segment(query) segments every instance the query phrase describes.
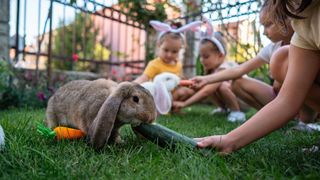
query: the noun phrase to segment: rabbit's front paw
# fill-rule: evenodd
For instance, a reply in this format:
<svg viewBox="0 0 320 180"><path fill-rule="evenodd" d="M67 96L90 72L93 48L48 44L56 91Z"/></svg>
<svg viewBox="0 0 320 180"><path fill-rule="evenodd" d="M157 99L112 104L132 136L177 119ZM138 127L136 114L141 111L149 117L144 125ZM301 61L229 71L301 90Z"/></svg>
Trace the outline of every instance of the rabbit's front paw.
<svg viewBox="0 0 320 180"><path fill-rule="evenodd" d="M116 136L118 137L115 137L114 142L116 144L123 144L126 142L123 140L122 139L120 136Z"/></svg>

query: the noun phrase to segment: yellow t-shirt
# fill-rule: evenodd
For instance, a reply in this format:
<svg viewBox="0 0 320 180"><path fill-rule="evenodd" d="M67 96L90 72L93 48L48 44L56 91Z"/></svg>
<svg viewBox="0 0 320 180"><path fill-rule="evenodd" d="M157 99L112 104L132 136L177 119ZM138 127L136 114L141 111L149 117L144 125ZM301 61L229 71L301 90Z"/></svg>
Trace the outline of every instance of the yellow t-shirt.
<svg viewBox="0 0 320 180"><path fill-rule="evenodd" d="M158 57L158 58L151 60L148 64L143 74L145 74L150 79L152 79L157 75L163 72L169 72L177 75L180 77L182 73L182 63L178 61L175 65L173 65L165 63Z"/></svg>
<svg viewBox="0 0 320 180"><path fill-rule="evenodd" d="M307 17L304 19L293 19L292 22L292 26L295 31L290 43L298 47L311 50L320 50L320 1L318 0L313 0L311 4L302 12L297 15L299 15L303 17Z"/></svg>

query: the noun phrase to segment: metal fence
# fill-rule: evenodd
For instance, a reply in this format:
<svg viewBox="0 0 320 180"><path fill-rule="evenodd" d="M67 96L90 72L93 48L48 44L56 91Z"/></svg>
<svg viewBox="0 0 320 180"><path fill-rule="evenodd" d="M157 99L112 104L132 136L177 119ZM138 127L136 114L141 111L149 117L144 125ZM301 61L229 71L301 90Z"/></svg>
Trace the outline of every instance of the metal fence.
<svg viewBox="0 0 320 180"><path fill-rule="evenodd" d="M144 70L146 53L145 49L147 36L144 26L134 21L119 9L115 1L76 0L74 4L67 0L16 0L11 2L11 50L10 57L20 66L22 61L25 66L35 69L37 76L39 76L39 70L44 69L50 82L53 67L74 70L92 71L109 77L114 75L122 80L130 80L133 74L140 74ZM219 0L213 1L202 0L184 4L176 4L181 10L182 17L170 20L185 23L205 17L210 18L214 25L214 29L224 33L228 42L229 58L242 62L254 56L261 47L260 28L258 21L258 10L261 2L257 0ZM199 38L198 34L193 35L188 34L188 48L185 52L184 61L185 72L193 76L198 52L197 45ZM66 67L59 66L59 62L68 62Z"/></svg>
<svg viewBox="0 0 320 180"><path fill-rule="evenodd" d="M192 1L184 10L184 15L176 19L172 19L171 21L179 21L184 24L196 20L201 20L205 17L212 22L215 31L220 31L225 37L228 47L228 59L241 63L254 57L262 47L261 36L262 32L259 22L259 10L261 6L261 2L258 0L203 0L199 1ZM188 38L188 48L185 52L184 67L185 74L190 74L191 76L195 74L196 61L198 52L198 45L200 38L200 33L196 33L193 37L191 34Z"/></svg>
<svg viewBox="0 0 320 180"><path fill-rule="evenodd" d="M34 0L32 1L22 0L11 1L11 26L15 31L11 30L11 51L10 56L15 62L17 66L35 69L36 73L42 69L46 69L48 78L50 80L53 67L69 70L91 71L102 74L106 77L115 76L124 80L127 74L140 74L144 68L145 56L145 44L146 34L143 25L133 21L123 13L120 10L113 1L103 1L81 0L71 3L70 0ZM67 62L65 66L60 65Z"/></svg>

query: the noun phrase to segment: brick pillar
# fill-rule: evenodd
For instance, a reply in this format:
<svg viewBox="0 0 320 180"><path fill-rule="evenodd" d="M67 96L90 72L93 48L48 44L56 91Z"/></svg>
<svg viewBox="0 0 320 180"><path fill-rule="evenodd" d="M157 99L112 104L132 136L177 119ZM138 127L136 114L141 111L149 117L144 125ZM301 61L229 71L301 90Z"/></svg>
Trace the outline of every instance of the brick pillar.
<svg viewBox="0 0 320 180"><path fill-rule="evenodd" d="M5 59L5 60L9 60L9 24L10 6L10 0L0 0L0 60Z"/></svg>

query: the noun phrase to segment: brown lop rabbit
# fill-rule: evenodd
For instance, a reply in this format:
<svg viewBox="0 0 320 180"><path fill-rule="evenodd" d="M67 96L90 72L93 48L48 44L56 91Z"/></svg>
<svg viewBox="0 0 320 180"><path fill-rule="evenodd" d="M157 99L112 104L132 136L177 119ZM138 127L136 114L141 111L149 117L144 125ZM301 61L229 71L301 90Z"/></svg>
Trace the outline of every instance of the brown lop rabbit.
<svg viewBox="0 0 320 180"><path fill-rule="evenodd" d="M157 112L153 98L149 91L138 84L129 82L123 82L118 84L114 81L102 79L92 81L86 80L78 80L72 81L59 88L49 100L46 112L47 119L46 120L48 127L53 128L57 126L64 126L76 128L86 133L88 140L88 144L97 150L101 149L108 142L113 142L118 143L122 141L119 132L119 128L123 125L127 123L134 125L138 125L142 122L151 123L156 119Z"/></svg>

